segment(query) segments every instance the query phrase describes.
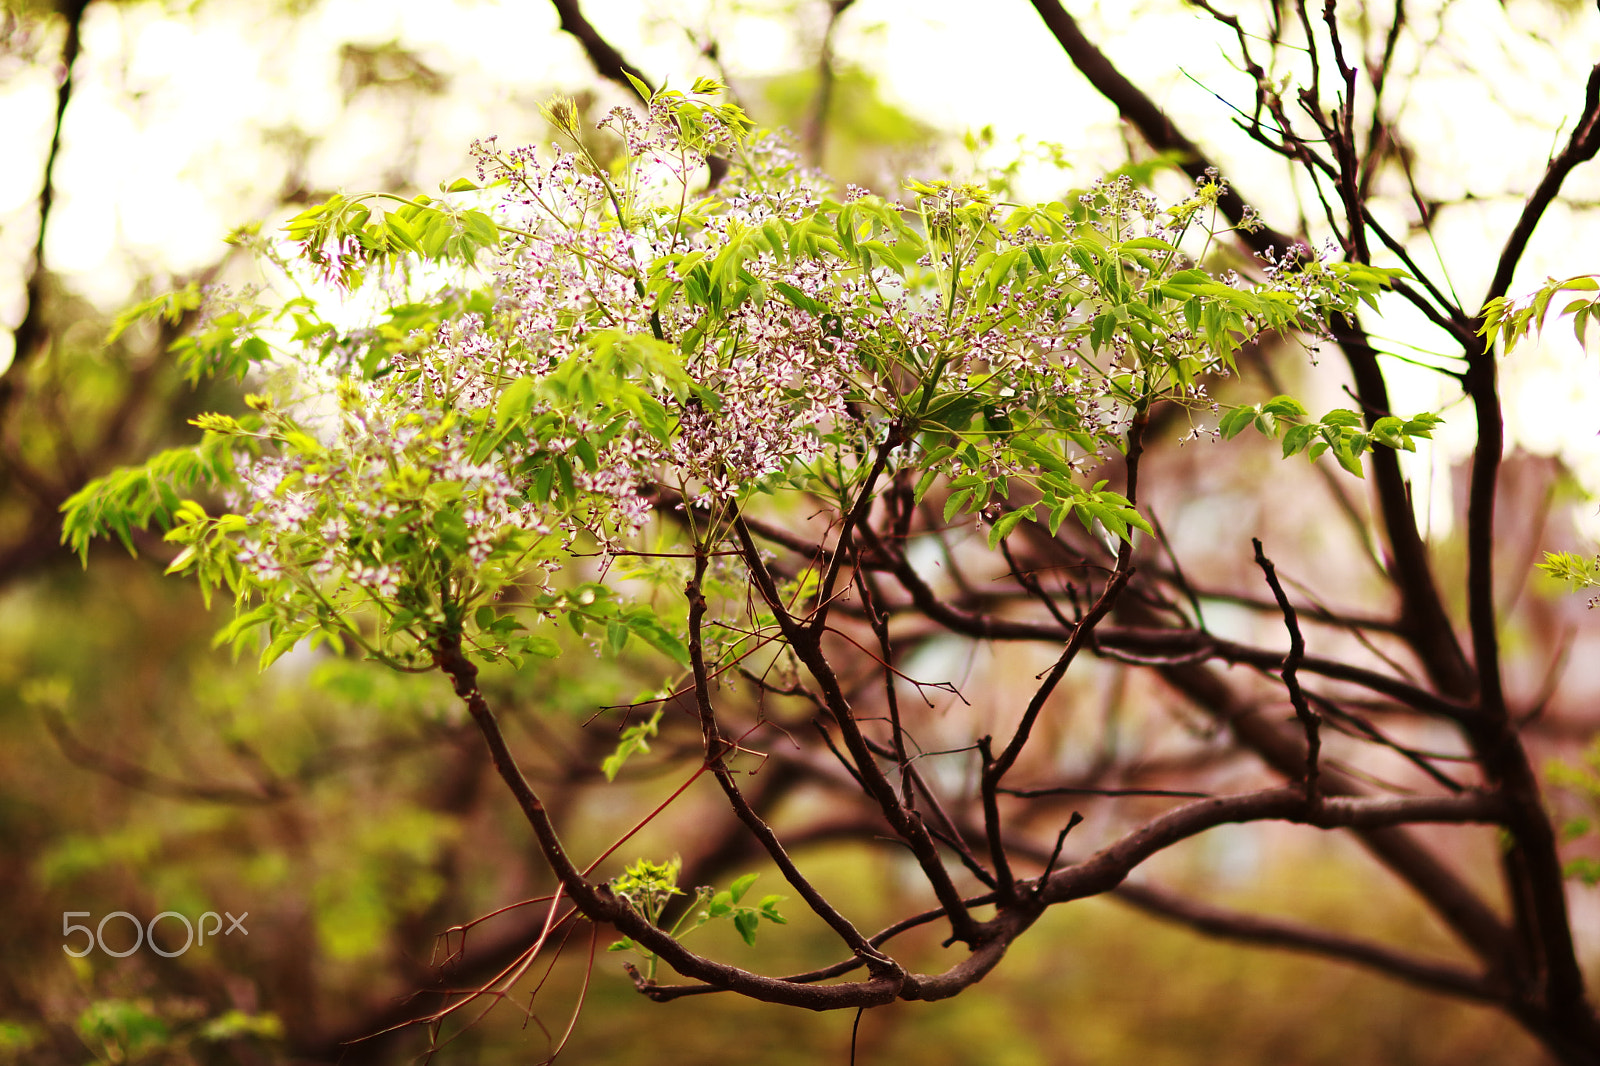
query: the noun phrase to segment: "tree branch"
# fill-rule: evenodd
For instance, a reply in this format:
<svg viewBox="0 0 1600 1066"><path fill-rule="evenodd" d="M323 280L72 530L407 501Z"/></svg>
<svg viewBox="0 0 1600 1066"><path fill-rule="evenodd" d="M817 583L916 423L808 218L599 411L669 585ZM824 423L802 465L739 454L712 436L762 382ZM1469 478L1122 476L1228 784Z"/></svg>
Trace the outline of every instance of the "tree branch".
<svg viewBox="0 0 1600 1066"><path fill-rule="evenodd" d="M607 41L584 15L578 0L551 0L560 18L560 28L578 40L591 64L600 75L614 82L646 103L648 99L628 78L635 78L649 89L654 89L651 80Z"/></svg>
<svg viewBox="0 0 1600 1066"><path fill-rule="evenodd" d="M1298 681L1297 672L1305 657L1305 643L1299 627L1295 611L1277 577L1274 565L1264 554L1262 542L1257 538L1252 538L1255 562L1261 568L1282 612L1291 643L1290 651L1282 662L1280 673L1306 737L1307 752L1303 779L1307 798L1315 804L1318 800L1318 757L1320 750L1320 719L1310 707Z"/></svg>
<svg viewBox="0 0 1600 1066"><path fill-rule="evenodd" d="M1153 885L1124 883L1111 896L1141 911L1169 920L1204 934L1226 940L1277 947L1350 962L1419 987L1481 1002L1498 1003L1504 999L1485 978L1455 966L1416 957L1384 945L1322 930L1294 922L1242 913L1194 901Z"/></svg>
<svg viewBox="0 0 1600 1066"><path fill-rule="evenodd" d="M1402 600L1401 620L1407 638L1445 695L1468 698L1473 690L1471 675L1437 591L1396 456L1389 448L1372 452L1373 479L1393 559L1389 572ZM1197 178L1215 167L1197 145L1177 129L1154 102L1122 74L1084 34L1074 18L1055 0L1033 0L1033 5L1079 71L1124 116L1156 151L1176 151L1185 157L1184 171ZM1367 336L1355 321L1340 316L1329 324L1347 358L1369 426L1390 409L1386 384ZM1259 254L1275 247L1280 253L1301 243L1269 228L1240 233L1240 239ZM1218 199L1218 209L1236 225L1246 217L1244 199L1230 186Z"/></svg>
<svg viewBox="0 0 1600 1066"><path fill-rule="evenodd" d="M1500 824L1510 811L1499 796L1487 793L1437 797L1355 797L1331 796L1314 803L1298 788L1282 788L1194 801L1152 819L1089 859L1057 871L1041 888L1041 897L1051 905L1103 893L1119 885L1128 873L1158 852L1205 831L1227 823L1266 820L1283 820L1327 829L1342 828L1377 829L1428 822L1451 824Z"/></svg>
<svg viewBox="0 0 1600 1066"><path fill-rule="evenodd" d="M901 967L868 943L865 937L817 891L788 855L770 826L758 816L739 790L724 760L728 746L720 734L710 700L710 683L704 657L703 624L707 606L702 587L708 560L705 552L700 550L696 552L694 573L686 589L689 608L688 621L689 653L695 684L695 696L705 747L704 758L738 818L759 842L790 884L813 911L829 925L852 951L866 959L874 977L904 974Z"/></svg>
<svg viewBox="0 0 1600 1066"><path fill-rule="evenodd" d="M1484 301L1507 295L1516 269L1543 214L1557 196L1568 175L1581 164L1593 160L1600 149L1600 63L1591 70L1587 82L1584 106L1566 146L1548 165L1545 173L1525 203L1517 221L1503 246Z"/></svg>
<svg viewBox="0 0 1600 1066"><path fill-rule="evenodd" d="M778 591L741 516L735 518L733 524L747 567L761 597L772 610L791 648L817 681L830 714L837 723L859 773L865 791L877 801L890 827L908 843L941 903L946 907L956 939L975 945L983 936L976 922L958 903L959 895L922 820L902 805L893 787L875 761L834 672L820 647L820 631L797 624L782 604ZM863 499L868 502L865 491L856 504L857 522L864 518ZM894 437L894 431L879 452L880 461L885 459ZM842 542L835 550L842 553L847 547Z"/></svg>
<svg viewBox="0 0 1600 1066"><path fill-rule="evenodd" d="M21 369L36 354L45 337L44 287L47 275L44 247L55 197L55 168L59 156L65 115L73 94L74 82L73 70L81 49L81 27L90 0L63 0L60 11L66 22L52 135L45 162L39 196L38 229L32 253L32 264L26 285L26 307L23 318L13 332L14 351L11 363L0 376L0 419L4 415L15 392Z"/></svg>

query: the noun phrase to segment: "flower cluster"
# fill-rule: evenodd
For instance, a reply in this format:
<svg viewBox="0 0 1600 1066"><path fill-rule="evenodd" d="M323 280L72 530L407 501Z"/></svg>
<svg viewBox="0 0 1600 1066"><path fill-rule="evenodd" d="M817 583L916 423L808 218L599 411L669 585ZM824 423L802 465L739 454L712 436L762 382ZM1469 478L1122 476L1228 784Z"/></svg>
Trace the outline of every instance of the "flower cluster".
<svg viewBox="0 0 1600 1066"><path fill-rule="evenodd" d="M228 503L251 520L252 533L235 556L259 582L270 583L297 572L313 581L331 601L350 591L391 602L403 592L417 604L431 604L460 562L474 568L485 565L498 547L527 548L527 537L551 534L550 514L527 498L527 485L503 464L474 458L472 435L460 432L460 423L439 408L420 408L396 417L382 391L368 384L347 381L339 390L340 412L335 428L322 441L295 430L286 416L268 408L266 420L281 433L282 448L239 467L239 484Z"/></svg>
<svg viewBox="0 0 1600 1066"><path fill-rule="evenodd" d="M1334 270L1273 270L1262 288L1203 273L1185 235L1204 234L1215 183L1167 210L1125 176L1096 185L1075 199L1031 208L1002 205L981 186L910 182L911 200L897 204L852 187L841 198L774 136L748 136L738 109L662 92L643 115L618 108L599 125L622 143L620 164L603 164L586 145L573 105L558 101L545 112L573 144L553 152L475 145L482 215L417 200L378 221L355 200L339 198L294 222L304 260L317 272L360 270L387 285L376 266L397 246L441 262L473 232L492 231L494 258L477 277L422 295L387 290L388 325L334 336L302 328L281 373L288 395L259 403L260 426L241 427L230 560L259 589L293 590L319 618L367 603L421 642L434 620L478 616L512 588L542 587L580 537L616 549L645 525L662 486L685 498L737 500L784 477L828 495L849 482L895 432L918 442L891 462L924 465L920 493L940 472L952 478L954 507L984 513L1009 478L1032 480L1057 511L1076 500L1112 515L1128 501L1079 485L1108 450L1119 446L1136 410L1160 398L1208 406L1200 375L1228 368L1231 350L1258 330L1297 325L1357 290ZM713 154L730 167L720 183L702 185Z"/></svg>

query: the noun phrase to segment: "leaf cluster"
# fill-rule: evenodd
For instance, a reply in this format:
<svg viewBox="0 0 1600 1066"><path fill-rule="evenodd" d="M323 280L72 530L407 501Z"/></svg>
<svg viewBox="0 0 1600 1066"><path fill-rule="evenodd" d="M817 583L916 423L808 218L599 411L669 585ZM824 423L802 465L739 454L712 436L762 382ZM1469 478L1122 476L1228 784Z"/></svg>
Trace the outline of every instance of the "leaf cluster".
<svg viewBox="0 0 1600 1066"><path fill-rule="evenodd" d="M1269 438L1282 438L1282 457L1287 458L1303 452L1313 461L1330 452L1345 470L1358 477L1364 476L1360 457L1378 446L1415 452L1417 438L1431 439L1432 429L1443 421L1441 416L1426 411L1406 420L1393 415L1377 418L1369 427L1363 428L1365 421L1358 412L1341 408L1330 410L1319 419L1311 420L1308 411L1291 396L1280 395L1262 403L1235 407L1221 418L1218 429L1223 439L1232 439L1250 425Z"/></svg>

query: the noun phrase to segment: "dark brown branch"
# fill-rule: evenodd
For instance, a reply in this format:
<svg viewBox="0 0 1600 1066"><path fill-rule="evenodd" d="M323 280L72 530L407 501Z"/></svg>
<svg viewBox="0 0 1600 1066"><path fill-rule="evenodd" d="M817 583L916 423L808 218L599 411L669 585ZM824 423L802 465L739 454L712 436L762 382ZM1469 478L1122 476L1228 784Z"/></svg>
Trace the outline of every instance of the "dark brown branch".
<svg viewBox="0 0 1600 1066"><path fill-rule="evenodd" d="M1443 797L1326 797L1314 803L1299 788L1283 788L1201 800L1174 809L1149 821L1089 859L1056 872L1042 888L1041 897L1051 905L1103 893L1121 884L1128 873L1158 852L1222 824L1263 820L1289 821L1325 829L1345 828L1376 829L1431 822L1450 824L1499 824L1507 818L1509 809L1499 797L1485 792Z"/></svg>
<svg viewBox="0 0 1600 1066"><path fill-rule="evenodd" d="M878 609L879 597L875 583L865 571L857 569L854 574L856 585L862 596L862 609L878 641L884 685L884 696L889 715L894 758L901 775L901 802L909 811L915 808L915 802L912 780L912 764L907 752L896 683L896 672L893 666L893 650L889 630L887 613Z"/></svg>
<svg viewBox="0 0 1600 1066"><path fill-rule="evenodd" d="M933 908L907 917L874 934L868 941L875 947L879 947L902 933L946 917L944 908ZM861 958L853 957L824 967L780 978L787 983L808 984L843 975L859 968L865 964ZM664 986L657 985L652 990L652 998L659 1002L666 1002L689 996L720 992L725 990L705 985ZM995 902L995 893L989 892L962 900L966 907L976 907Z"/></svg>
<svg viewBox="0 0 1600 1066"><path fill-rule="evenodd" d="M1387 448L1372 452L1373 479L1393 559L1388 571L1402 599L1401 623L1406 636L1445 695L1467 699L1475 685L1433 581L1431 569L1395 454ZM1177 129L1154 102L1122 74L1084 34L1074 18L1055 0L1033 0L1033 5L1079 71L1126 118L1155 150L1180 152L1186 159L1184 170L1198 179L1215 166L1194 142ZM1331 331L1345 353L1370 425L1390 407L1386 386L1373 349L1364 331L1351 319L1340 316L1330 322ZM1300 243L1266 227L1256 233L1241 232L1240 238L1259 254L1273 248L1281 253ZM1218 200L1218 209L1236 225L1246 217L1244 199L1230 187ZM1309 20L1304 20L1308 41L1312 37ZM1308 169L1316 170L1315 160L1305 159ZM1307 105L1315 108L1314 92Z"/></svg>
<svg viewBox="0 0 1600 1066"><path fill-rule="evenodd" d="M1400 827L1358 830L1358 837L1377 859L1413 888L1474 953L1491 965L1500 966L1509 950L1509 933L1494 910L1461 878L1412 835ZM1160 668L1164 679L1214 719L1227 725L1243 748L1254 752L1272 768L1292 778L1304 764L1304 749L1238 697L1210 668L1198 664ZM1323 773L1324 794L1358 795L1363 789L1340 773Z"/></svg>
<svg viewBox="0 0 1600 1066"><path fill-rule="evenodd" d="M771 827L759 817L743 796L725 762L728 745L720 733L710 699L710 681L705 663L703 643L703 624L707 606L702 587L708 561L706 552L696 552L694 573L686 589L688 604L688 647L695 683L695 699L702 730L705 760L738 818L759 842L790 884L812 910L828 924L853 952L866 958L874 977L903 973L900 967L869 944L864 936L811 884L788 855Z"/></svg>
<svg viewBox="0 0 1600 1066"><path fill-rule="evenodd" d="M825 625L841 570L847 559L853 558L852 540L857 529L863 525L872 505L877 482L886 467L890 455L903 441L899 424L894 422L890 427L884 440L879 446L872 465L859 487L857 499L845 517L834 549L821 580L817 597L818 608L809 623L810 630L820 633Z"/></svg>
<svg viewBox="0 0 1600 1066"><path fill-rule="evenodd" d="M905 993L909 980L893 973L864 982L824 986L797 986L699 956L644 918L605 886L592 884L571 861L544 806L515 762L492 712L477 685L477 668L463 655L459 634L444 632L435 637L434 662L449 677L487 743L497 772L511 791L537 839L540 852L577 908L592 921L608 922L683 975L754 999L816 1010L825 1010L886 1003ZM937 986L951 975L931 979ZM641 982L641 990L648 994L651 986Z"/></svg>
<svg viewBox="0 0 1600 1066"><path fill-rule="evenodd" d="M1029 702L1009 742L997 757L991 757L988 737L979 742L984 764L979 785L1001 898L1010 900L1015 888L1000 839L997 789L1020 755L1045 704L1081 650L1093 641L1095 628L1109 613L1134 572L1132 534L1123 537L1118 549L1115 570L1094 604L1072 628L1062 652ZM1138 502L1138 474L1148 413L1145 403L1140 401L1127 434L1125 495L1131 505Z"/></svg>
<svg viewBox="0 0 1600 1066"><path fill-rule="evenodd" d="M1280 673L1306 737L1307 751L1304 775L1304 783L1307 797L1314 803L1318 801L1318 757L1320 750L1320 719L1310 707L1298 681L1297 672L1305 657L1305 644L1295 611L1277 577L1274 565L1265 555L1259 538L1252 538L1255 562L1261 568L1282 612L1291 643L1290 650L1282 662Z"/></svg>
<svg viewBox="0 0 1600 1066"><path fill-rule="evenodd" d="M1504 868L1523 947L1534 955L1524 981L1547 981L1548 1010L1563 1026L1586 1033L1600 1046L1600 1021L1587 1001L1583 976L1573 949L1562 875L1554 838L1527 753L1509 726L1490 727L1473 735L1474 748L1490 778L1514 798L1517 815L1510 826L1515 844L1505 855ZM1470 350L1466 384L1478 423L1478 439L1470 473L1467 524L1468 570L1468 613L1484 711L1496 723L1508 720L1500 673L1497 615L1493 585L1494 527L1498 477L1505 440L1493 347L1481 342ZM1565 148L1549 165L1543 178L1529 198L1502 251L1486 300L1505 295L1537 224L1569 174L1600 151L1600 68L1597 64L1588 77L1584 109Z"/></svg>
<svg viewBox="0 0 1600 1066"><path fill-rule="evenodd" d="M902 805L893 787L877 765L836 676L820 645L820 630L798 624L783 605L776 586L742 517L736 517L733 524L750 576L763 600L767 603L792 650L817 681L828 710L837 724L867 793L879 804L890 827L909 844L932 887L949 915L956 938L970 944L977 944L981 935L976 922L959 903L959 894L922 820ZM885 460L898 431L892 431L878 455ZM864 514L861 499L855 507ZM836 550L845 551L843 543Z"/></svg>
<svg viewBox="0 0 1600 1066"><path fill-rule="evenodd" d="M66 21L52 135L45 162L39 196L38 230L32 251L32 263L26 286L26 307L23 318L13 333L13 355L11 364L0 376L0 418L4 415L14 394L21 370L39 350L45 337L44 289L47 276L45 242L55 197L55 169L60 151L64 119L74 91L73 69L80 53L82 23L90 0L65 0L59 10Z"/></svg>
<svg viewBox="0 0 1600 1066"><path fill-rule="evenodd" d="M1057 0L1032 0L1034 8L1078 70L1101 93L1156 151L1177 153L1183 171L1196 180L1203 180L1214 167L1200 147L1175 126L1153 100L1124 76L1086 36L1076 21ZM1246 216L1244 199L1230 186L1219 195L1218 209L1236 224ZM1281 233L1264 230L1250 239L1261 250L1270 246L1282 251L1296 247L1300 243Z"/></svg>
<svg viewBox="0 0 1600 1066"><path fill-rule="evenodd" d="M1207 935L1222 939L1282 948L1350 962L1419 987L1482 1002L1501 1002L1503 998L1484 977L1451 965L1417 957L1377 943L1326 931L1294 922L1241 913L1198 902L1151 885L1124 883L1113 892L1112 897L1144 912L1170 920Z"/></svg>
<svg viewBox="0 0 1600 1066"><path fill-rule="evenodd" d="M635 78L649 89L654 89L651 80L607 41L584 15L578 0L551 0L560 18L560 28L578 40L591 64L600 75L614 82L646 103L649 99L628 79Z"/></svg>
<svg viewBox="0 0 1600 1066"><path fill-rule="evenodd" d="M993 875L977 860L960 829L945 809L938 796L917 769L914 761L908 761L907 769L911 782L936 820L937 825L929 825L928 830L933 836L952 850L972 875L987 887L994 888L997 882ZM869 740L869 746L874 753L886 758L896 758L895 750Z"/></svg>
<svg viewBox="0 0 1600 1066"><path fill-rule="evenodd" d="M1485 296L1485 301L1506 295L1530 239L1545 211L1558 195L1568 175L1580 165L1593 159L1600 150L1600 63L1591 70L1587 83L1584 106L1566 146L1549 164L1541 180L1529 197L1499 256L1495 273Z"/></svg>

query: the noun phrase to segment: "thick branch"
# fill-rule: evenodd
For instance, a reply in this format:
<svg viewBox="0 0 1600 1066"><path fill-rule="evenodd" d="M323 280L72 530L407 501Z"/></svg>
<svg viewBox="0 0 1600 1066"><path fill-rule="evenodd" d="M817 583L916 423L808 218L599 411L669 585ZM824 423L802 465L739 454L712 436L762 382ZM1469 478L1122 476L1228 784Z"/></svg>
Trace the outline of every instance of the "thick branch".
<svg viewBox="0 0 1600 1066"><path fill-rule="evenodd" d="M1120 884L1129 872L1160 851L1207 830L1229 823L1268 820L1290 821L1327 829L1339 828L1376 829L1428 822L1451 824L1497 824L1507 818L1507 807L1499 797L1486 793L1436 797L1328 797L1314 803L1298 788L1282 788L1196 801L1174 809L1144 824L1091 858L1055 872L1041 888L1041 897L1051 905L1106 892Z"/></svg>
<svg viewBox="0 0 1600 1066"><path fill-rule="evenodd" d="M1510 949L1508 932L1492 908L1475 891L1404 828L1359 829L1359 840L1384 864L1410 885L1473 952L1492 966L1503 967ZM1303 765L1305 749L1239 699L1212 669L1194 663L1161 667L1162 677L1219 722L1226 723L1242 746L1254 752L1276 771L1292 777ZM1361 787L1341 773L1330 770L1323 774L1323 794L1359 795Z"/></svg>
<svg viewBox="0 0 1600 1066"><path fill-rule="evenodd" d="M1195 901L1151 885L1125 883L1114 890L1113 897L1147 913L1171 920L1207 935L1227 940L1277 947L1351 962L1419 987L1476 1001L1499 1002L1501 998L1485 978L1455 966L1416 957L1387 946L1311 927L1295 922L1241 913Z"/></svg>
<svg viewBox="0 0 1600 1066"><path fill-rule="evenodd" d="M1175 126L1155 102L1121 73L1103 52L1085 35L1074 17L1067 12L1057 0L1032 0L1032 5L1075 66L1100 94L1117 107L1119 112L1156 151L1177 153L1183 171L1198 181L1215 168L1200 147ZM1281 253L1301 243L1283 234L1265 229L1255 234L1240 234L1259 252L1271 246ZM1245 200L1230 186L1219 195L1218 209L1236 224L1246 217Z"/></svg>
<svg viewBox="0 0 1600 1066"><path fill-rule="evenodd" d="M32 254L32 264L26 286L26 307L23 318L13 333L14 350L11 364L0 376L0 415L14 394L19 369L29 361L41 346L45 331L44 286L46 277L45 244L48 226L55 198L55 168L59 156L64 120L74 89L73 70L81 48L81 26L90 0L66 0L60 8L67 25L60 60L61 68L51 140L46 156L39 199L38 230Z"/></svg>
<svg viewBox="0 0 1600 1066"><path fill-rule="evenodd" d="M633 77L649 88L652 84L642 71L631 63L612 45L607 41L584 15L578 0L551 0L560 17L560 28L578 40L591 64L600 75L616 83L645 102L649 101L628 78Z"/></svg>
<svg viewBox="0 0 1600 1066"><path fill-rule="evenodd" d="M1600 1024L1586 998L1583 975L1574 954L1562 875L1554 837L1526 751L1509 725L1499 666L1498 621L1493 588L1497 487L1504 442L1504 429L1493 346L1481 340L1469 348L1466 387L1477 419L1478 437L1471 468L1467 513L1468 613L1484 711L1494 723L1472 734L1474 748L1491 780L1502 787L1515 804L1516 814L1510 827L1515 844L1505 855L1504 868L1523 948L1532 955L1522 978L1531 985L1522 994L1547 1000L1552 1015L1600 1040ZM1543 178L1529 198L1502 251L1486 300L1505 295L1536 226L1571 172L1600 153L1600 68L1597 64L1588 77L1584 109L1565 148L1550 163Z"/></svg>

